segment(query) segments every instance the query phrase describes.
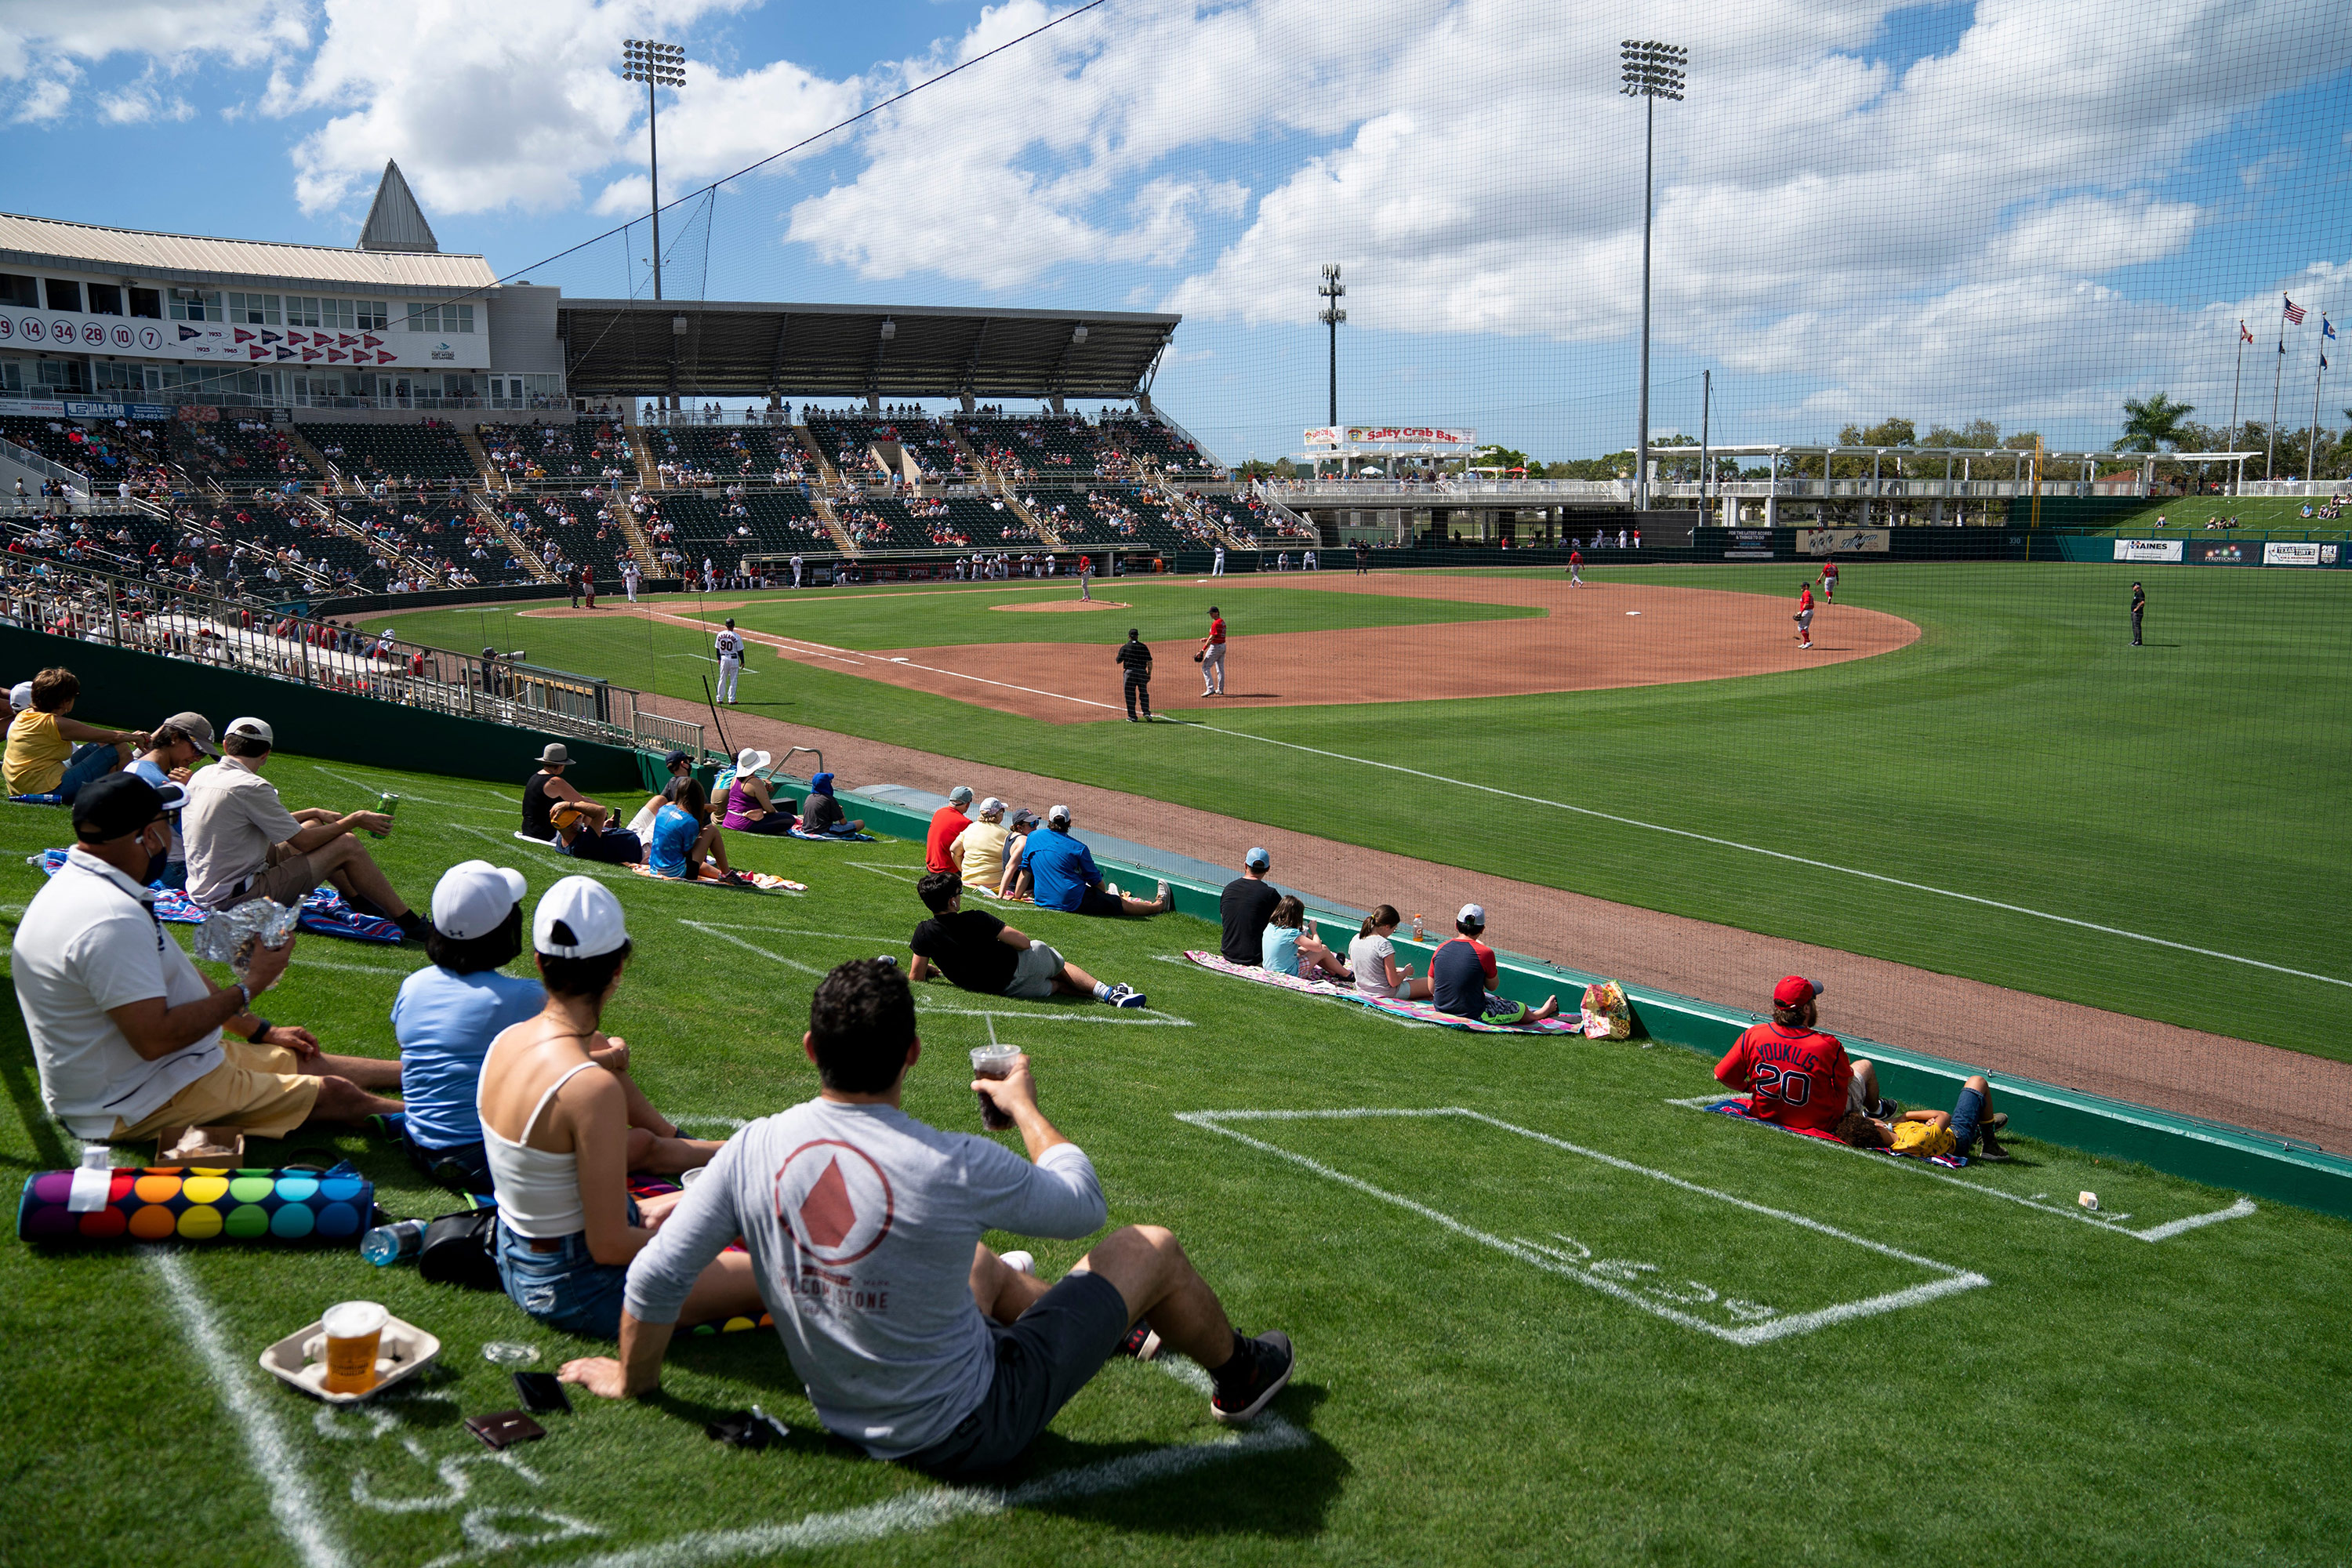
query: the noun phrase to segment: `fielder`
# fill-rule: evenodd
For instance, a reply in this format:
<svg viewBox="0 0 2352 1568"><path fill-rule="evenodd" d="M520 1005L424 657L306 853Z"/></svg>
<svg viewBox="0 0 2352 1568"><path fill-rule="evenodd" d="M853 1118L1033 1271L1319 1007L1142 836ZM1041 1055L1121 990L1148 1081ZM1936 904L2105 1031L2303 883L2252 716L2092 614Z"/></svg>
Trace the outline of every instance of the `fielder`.
<svg viewBox="0 0 2352 1568"><path fill-rule="evenodd" d="M637 602L637 590L641 576L640 569L634 558L627 558L621 564L621 574L627 602L633 604Z"/></svg>
<svg viewBox="0 0 2352 1568"><path fill-rule="evenodd" d="M1802 584L1797 612L1793 617L1799 628L1797 636L1801 647L1808 649L1813 647L1810 637L1810 628L1814 614L1814 604L1810 579Z"/></svg>
<svg viewBox="0 0 2352 1568"><path fill-rule="evenodd" d="M1824 590L1824 602L1833 604L1840 569L1834 560L1824 561L1821 574Z"/></svg>
<svg viewBox="0 0 2352 1568"><path fill-rule="evenodd" d="M1226 626L1217 606L1212 605L1207 612L1213 619L1210 630L1195 660L1201 664L1204 683L1204 697L1223 694L1225 675Z"/></svg>
<svg viewBox="0 0 2352 1568"><path fill-rule="evenodd" d="M1090 587L1093 575L1093 570L1090 555L1082 553L1078 558L1077 572L1081 588L1081 602L1091 602Z"/></svg>
<svg viewBox="0 0 2352 1568"><path fill-rule="evenodd" d="M740 671L745 643L735 628L735 620L728 618L724 629L714 638L714 652L719 661L718 701L731 704L736 700L738 680Z"/></svg>
<svg viewBox="0 0 2352 1568"><path fill-rule="evenodd" d="M715 567L711 558L706 556L702 565L702 572L706 593L716 591L718 584Z"/></svg>
<svg viewBox="0 0 2352 1568"><path fill-rule="evenodd" d="M795 590L803 587L803 576L804 563L803 556L797 551L791 559L792 585Z"/></svg>
<svg viewBox="0 0 2352 1568"><path fill-rule="evenodd" d="M1580 569L1583 562L1580 549L1572 548L1569 563L1572 587L1581 587Z"/></svg>
<svg viewBox="0 0 2352 1568"><path fill-rule="evenodd" d="M1212 574L1213 576L1224 574L1226 559L1223 544L1219 544L1214 547Z"/></svg>

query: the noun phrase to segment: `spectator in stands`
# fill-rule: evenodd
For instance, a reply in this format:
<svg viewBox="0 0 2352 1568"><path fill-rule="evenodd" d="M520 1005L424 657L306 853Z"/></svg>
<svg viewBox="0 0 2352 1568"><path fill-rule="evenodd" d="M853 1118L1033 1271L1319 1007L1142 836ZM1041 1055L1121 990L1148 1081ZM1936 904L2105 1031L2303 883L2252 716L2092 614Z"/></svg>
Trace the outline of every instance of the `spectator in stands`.
<svg viewBox="0 0 2352 1568"><path fill-rule="evenodd" d="M191 898L209 910L225 910L261 896L292 907L323 880L331 882L361 911L391 919L409 941L422 941L426 928L394 890L384 874L352 834L360 828L382 835L392 830L392 817L365 810L341 815L313 807L289 813L262 773L274 750L274 731L258 717L234 720L224 734L222 761L195 773L190 783L182 818Z"/></svg>
<svg viewBox="0 0 2352 1568"><path fill-rule="evenodd" d="M537 1321L566 1331L610 1337L619 1331L626 1267L684 1194L636 1200L627 1193L633 1096L614 1063L626 1064L626 1046L598 1027L633 952L620 904L609 889L583 876L561 879L542 897L532 917L533 945L547 998L542 1011L497 1035L481 1061L477 1110L499 1211L498 1256L501 1279L510 1298ZM758 1314L760 1300L747 1255L730 1253L683 1281L686 1311L697 1320Z"/></svg>
<svg viewBox="0 0 2352 1568"><path fill-rule="evenodd" d="M151 739L145 732L106 730L70 718L80 692L79 681L70 669L59 667L41 670L30 683L31 706L11 719L1 767L10 795L57 795L69 805L87 784L122 769L135 753L147 748Z"/></svg>
<svg viewBox="0 0 2352 1568"><path fill-rule="evenodd" d="M200 714L184 711L166 720L153 731L150 749L131 763L130 770L160 789L167 784L184 785L201 757L219 757L211 723ZM144 879L152 885L168 889L185 889L186 881L184 842L176 809L169 814L171 842L161 868Z"/></svg>
<svg viewBox="0 0 2352 1568"><path fill-rule="evenodd" d="M1354 977L1345 962L1325 945L1306 921L1303 901L1294 895L1281 895L1262 934L1263 967L1280 974L1311 980L1321 978L1344 984L1352 983Z"/></svg>
<svg viewBox="0 0 2352 1568"><path fill-rule="evenodd" d="M991 796L979 804L978 816L949 846L948 856L965 885L993 893L1001 890L1004 879L1009 830L1004 821L1006 804Z"/></svg>
<svg viewBox="0 0 2352 1568"><path fill-rule="evenodd" d="M776 803L770 780L761 775L772 765L771 753L747 747L737 755L735 775L729 787L723 826L729 830L767 835L789 835L796 818L791 802Z"/></svg>
<svg viewBox="0 0 2352 1568"><path fill-rule="evenodd" d="M171 1127L226 1125L275 1139L314 1122L354 1123L402 1107L373 1091L397 1087L397 1063L323 1055L310 1030L258 1016L252 1004L285 973L294 946L256 947L244 978L226 987L215 986L157 923L142 875L167 843L168 815L181 792L126 773L97 780L78 793L71 813L76 840L59 871L36 894L16 929L11 973L40 1079L44 1103L77 1137L132 1142ZM223 1040L225 1025L245 1039Z"/></svg>
<svg viewBox="0 0 2352 1568"><path fill-rule="evenodd" d="M1029 834L1022 852L1022 865L1031 879L1032 897L1037 907L1099 916L1150 916L1173 910L1172 891L1164 880L1158 884L1158 898L1149 901L1109 892L1087 847L1070 834L1072 816L1069 806L1058 804L1050 808L1044 829Z"/></svg>
<svg viewBox="0 0 2352 1568"><path fill-rule="evenodd" d="M1868 1061L1853 1062L1856 1083L1867 1085L1864 1092L1881 1116L1858 1109L1847 1110L1835 1127L1836 1135L1851 1145L1863 1148L1888 1148L1897 1153L1929 1158L1943 1156L1975 1157L1993 1163L2010 1160L2010 1152L1998 1142L1998 1133L2006 1128L2007 1114L1991 1111L1989 1081L1982 1074L1967 1078L1951 1113L1921 1109L1900 1110L1877 1098L1874 1071Z"/></svg>
<svg viewBox="0 0 2352 1568"><path fill-rule="evenodd" d="M673 879L705 879L733 887L751 887L751 882L729 866L721 829L711 819L708 794L701 783L689 775L677 783L675 795L657 810L647 847L647 863L656 875Z"/></svg>
<svg viewBox="0 0 2352 1568"><path fill-rule="evenodd" d="M928 980L935 969L961 989L981 994L1043 1001L1057 994L1091 996L1114 1007L1140 1009L1147 1005L1146 996L1127 984L1106 984L1066 961L1053 948L1032 939L983 910L964 911L961 907L962 879L954 872L929 872L919 882L919 895L933 917L918 924L909 943L913 958L908 978L917 983Z"/></svg>
<svg viewBox="0 0 2352 1568"><path fill-rule="evenodd" d="M543 748L540 768L526 780L521 805L521 833L542 841L552 841L557 836L551 818L553 807L562 802L572 805L590 828L601 831L611 820L610 809L583 795L562 776L569 765L568 749L562 742L551 742Z"/></svg>
<svg viewBox="0 0 2352 1568"><path fill-rule="evenodd" d="M959 867L950 847L971 825L971 820L965 814L974 797L974 793L969 786L959 784L950 789L947 804L931 814L926 840L926 869L935 873L958 871Z"/></svg>
<svg viewBox="0 0 2352 1568"><path fill-rule="evenodd" d="M1456 935L1441 943L1433 955L1429 971L1433 1003L1441 1011L1461 1017L1499 1024L1517 1024L1543 1021L1557 1016L1559 1009L1556 994L1531 1011L1525 1004L1508 1001L1497 995L1498 968L1494 952L1481 940L1486 921L1483 907L1473 903L1464 905L1456 916Z"/></svg>
<svg viewBox="0 0 2352 1568"><path fill-rule="evenodd" d="M1271 865L1267 849L1255 846L1245 853L1243 875L1225 885L1219 897L1222 929L1221 952L1228 963L1255 967L1262 963L1262 935L1283 895L1265 879Z"/></svg>
<svg viewBox="0 0 2352 1568"><path fill-rule="evenodd" d="M1070 1396L1114 1353L1150 1357L1162 1341L1209 1373L1213 1416L1228 1425L1253 1420L1288 1382L1296 1361L1288 1337L1276 1331L1244 1340L1168 1231L1126 1226L1105 1237L1051 1288L992 1252L980 1239L992 1226L1059 1237L1086 1236L1103 1224L1107 1208L1091 1164L1039 1112L1025 1057L978 1091L1018 1127L1032 1164L982 1137L939 1133L900 1110L906 1078L921 1053L912 992L895 964L858 960L837 967L816 987L804 1047L824 1086L819 1098L742 1130L630 1268L619 1356L567 1363L562 1375L610 1398L652 1393L676 1319L709 1316L709 1263L740 1235L759 1287L823 1425L869 1452L951 1479L989 1474L1017 1460ZM842 1211L829 1200L852 1158L896 1194L897 1213L921 1218L875 1233L869 1245L824 1269L844 1282L809 1294L811 1214ZM888 1314L870 1307L887 1286Z"/></svg>
<svg viewBox="0 0 2352 1568"><path fill-rule="evenodd" d="M1381 904L1367 916L1351 944L1348 961L1359 993L1379 999L1427 999L1431 994L1431 983L1426 977L1413 977L1411 966L1395 963L1392 937L1402 919L1393 905Z"/></svg>
<svg viewBox="0 0 2352 1568"><path fill-rule="evenodd" d="M814 774L802 806L802 827L803 831L846 837L864 831L864 819L846 819L834 789L835 775L828 771Z"/></svg>

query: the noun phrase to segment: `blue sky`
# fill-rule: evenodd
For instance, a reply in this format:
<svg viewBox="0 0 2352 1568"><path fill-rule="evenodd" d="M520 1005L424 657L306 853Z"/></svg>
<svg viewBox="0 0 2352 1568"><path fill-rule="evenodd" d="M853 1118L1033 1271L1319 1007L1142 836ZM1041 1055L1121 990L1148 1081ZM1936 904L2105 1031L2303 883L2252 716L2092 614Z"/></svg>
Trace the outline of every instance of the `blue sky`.
<svg viewBox="0 0 2352 1568"><path fill-rule="evenodd" d="M2225 422L2238 317L2264 339L2249 383L2270 379L2282 289L2343 318L2352 267L2352 9L2315 0L1997 0L1905 6L1761 0L1745 5L1112 0L664 220L668 292L723 297L1181 310L1186 319L1157 388L1160 404L1227 458L1283 453L1325 415L1325 345L1313 289L1320 262L1341 262L1351 291L1340 344L1342 418L1459 421L1543 457L1583 456L1631 444L1640 292L1641 106L1614 93L1617 39L1639 28L1692 48L1690 97L1659 110L1653 428L1697 430L1700 372L1713 372L1717 440L1820 439L1851 418L1992 419L2068 444L2112 439L2122 398L2164 389ZM385 157L398 158L446 246L582 294L643 289L644 226L546 263L642 208L644 100L614 71L619 38L651 34L687 45L690 81L663 106L664 195L685 194L1071 9L1067 5L708 0L301 5L275 0L88 1L74 6L0 5L0 208L133 227L350 244ZM2306 419L2318 311L2289 335L2288 422Z"/></svg>

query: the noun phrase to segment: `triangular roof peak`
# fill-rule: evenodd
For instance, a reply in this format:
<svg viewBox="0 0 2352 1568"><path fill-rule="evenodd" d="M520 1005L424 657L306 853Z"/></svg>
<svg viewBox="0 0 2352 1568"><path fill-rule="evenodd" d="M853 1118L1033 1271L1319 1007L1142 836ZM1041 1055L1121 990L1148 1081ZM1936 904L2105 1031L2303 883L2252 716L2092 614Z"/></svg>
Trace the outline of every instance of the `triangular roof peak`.
<svg viewBox="0 0 2352 1568"><path fill-rule="evenodd" d="M378 190L367 216L355 248L369 251L438 253L438 243L395 162L388 159Z"/></svg>

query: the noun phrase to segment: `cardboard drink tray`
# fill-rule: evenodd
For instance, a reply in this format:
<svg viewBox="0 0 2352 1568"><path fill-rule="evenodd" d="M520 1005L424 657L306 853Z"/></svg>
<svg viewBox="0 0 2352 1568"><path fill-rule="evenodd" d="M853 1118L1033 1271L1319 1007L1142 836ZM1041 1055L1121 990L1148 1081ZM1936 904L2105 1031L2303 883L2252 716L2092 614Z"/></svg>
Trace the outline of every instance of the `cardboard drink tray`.
<svg viewBox="0 0 2352 1568"><path fill-rule="evenodd" d="M327 1369L323 1357L324 1320L316 1321L267 1348L258 1358L259 1366L304 1393L332 1405L352 1405L369 1399L413 1375L439 1354L441 1343L436 1336L395 1317L389 1317L382 1331L376 1365L377 1381L371 1388L357 1394L329 1393L321 1385ZM312 1360L305 1354L305 1344L320 1341L320 1359Z"/></svg>

